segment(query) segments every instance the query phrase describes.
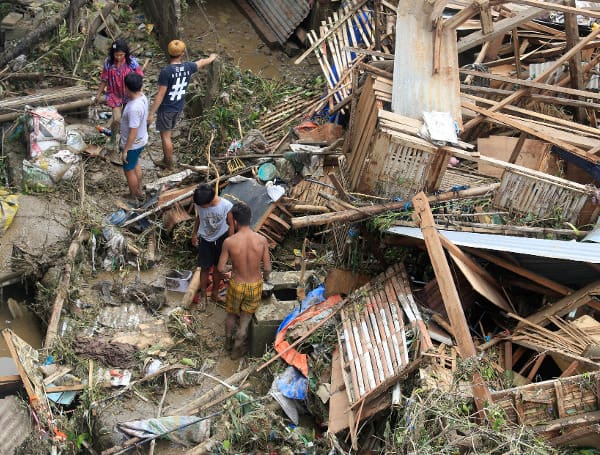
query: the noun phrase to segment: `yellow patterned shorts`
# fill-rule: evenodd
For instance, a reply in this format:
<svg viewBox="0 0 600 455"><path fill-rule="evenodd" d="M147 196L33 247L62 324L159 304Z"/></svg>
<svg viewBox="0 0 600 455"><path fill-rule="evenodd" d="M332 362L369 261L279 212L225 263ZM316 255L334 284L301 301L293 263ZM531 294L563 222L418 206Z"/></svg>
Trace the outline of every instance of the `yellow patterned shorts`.
<svg viewBox="0 0 600 455"><path fill-rule="evenodd" d="M252 314L256 312L261 301L262 293L262 288L263 282L261 281L253 283L237 282L233 278L229 280L227 293L226 296L226 313L240 314L240 311Z"/></svg>

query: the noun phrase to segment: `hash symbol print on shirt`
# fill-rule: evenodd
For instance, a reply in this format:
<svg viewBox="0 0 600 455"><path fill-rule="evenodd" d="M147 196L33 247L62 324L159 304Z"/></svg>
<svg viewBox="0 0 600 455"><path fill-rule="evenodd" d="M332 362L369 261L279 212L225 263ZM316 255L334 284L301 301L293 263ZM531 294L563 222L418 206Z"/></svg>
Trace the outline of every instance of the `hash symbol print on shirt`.
<svg viewBox="0 0 600 455"><path fill-rule="evenodd" d="M180 100L185 93L186 93L187 81L184 79L178 77L175 83L172 87L172 89L169 93L170 99L171 101Z"/></svg>

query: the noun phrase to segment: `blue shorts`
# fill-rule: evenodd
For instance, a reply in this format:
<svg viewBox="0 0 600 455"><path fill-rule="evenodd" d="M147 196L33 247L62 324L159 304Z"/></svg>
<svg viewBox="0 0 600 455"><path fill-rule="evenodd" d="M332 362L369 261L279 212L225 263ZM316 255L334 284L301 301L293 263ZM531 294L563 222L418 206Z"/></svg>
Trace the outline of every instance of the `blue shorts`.
<svg viewBox="0 0 600 455"><path fill-rule="evenodd" d="M124 171L131 171L137 166L141 152L144 150L145 146L136 149L132 149L128 151L126 157L127 163L123 163L123 167Z"/></svg>

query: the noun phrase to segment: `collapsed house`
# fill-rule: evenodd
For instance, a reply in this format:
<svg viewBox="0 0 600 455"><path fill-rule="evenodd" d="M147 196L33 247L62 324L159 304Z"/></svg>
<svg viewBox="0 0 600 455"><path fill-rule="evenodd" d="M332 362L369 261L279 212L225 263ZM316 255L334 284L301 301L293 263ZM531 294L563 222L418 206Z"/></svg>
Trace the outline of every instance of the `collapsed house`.
<svg viewBox="0 0 600 455"><path fill-rule="evenodd" d="M330 270L322 294L308 296L268 316L269 334L259 340L275 347L276 355L226 379L229 392L205 393L184 406L168 409L165 416L188 418L247 388L246 378L282 358L294 372L277 375L275 381L301 383L305 393L291 393L282 386L270 392L289 420L295 423L318 357L299 348L319 329L335 335L329 369L316 379L320 400L328 407L326 427L332 451L342 453L377 448L376 418L389 409L403 409L407 420L423 389L458 394L471 410L463 419L484 429L499 421L524 428L555 446L598 446L600 340L598 205L597 54L599 28L590 26L600 14L592 9L536 1L498 2L420 1L346 1L319 29L307 33L308 49L297 61L314 56L326 79L325 96L292 96L263 116L256 127L261 131L246 134L237 153L211 157L210 152L184 171L147 184L153 195L142 207L124 206L109 219L112 231L153 232L145 249L135 244L136 235L116 244L112 258L134 254L151 264L156 262L156 233L144 223L159 216L167 233L191 218L192 193L199 179L218 184L222 197L248 203L253 209L252 228L266 237L274 249L298 229L304 236L319 237L335 252L335 266L361 270L374 255L385 268L374 277ZM68 266L53 306L45 345L51 349L67 320L64 309L71 270ZM385 250L399 247L426 253L430 273L416 277L408 262L385 258ZM49 393L34 366L18 370L31 398ZM451 428L454 447L482 449L486 443L458 425ZM301 273L288 288L304 287L312 242L305 241L298 255ZM197 269L187 278L181 307L189 308L199 284ZM156 437L129 432L131 439L103 452L108 454ZM286 189L274 176L289 167L300 181ZM215 447L224 435L204 435L194 454ZM173 363L133 381L142 382L184 367ZM330 122L310 124L301 120L316 112L326 112ZM19 365L19 352L28 349L6 331ZM366 226L374 222L382 239L377 247ZM164 336L167 329L142 327L150 338ZM88 239L82 234L73 241L70 258ZM175 429L200 423L194 419L173 423ZM87 387L83 381L59 390L78 391ZM134 295L148 305L150 292ZM254 336L264 332L256 315ZM406 422L407 432L419 436L414 426ZM292 127L298 139L287 145ZM279 38L288 38L293 26ZM181 276L166 277L177 283Z"/></svg>

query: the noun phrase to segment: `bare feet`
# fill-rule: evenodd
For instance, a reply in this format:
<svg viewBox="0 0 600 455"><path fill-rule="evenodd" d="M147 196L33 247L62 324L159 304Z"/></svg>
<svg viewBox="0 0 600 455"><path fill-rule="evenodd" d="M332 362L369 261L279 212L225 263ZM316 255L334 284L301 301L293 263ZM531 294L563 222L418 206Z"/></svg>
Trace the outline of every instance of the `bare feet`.
<svg viewBox="0 0 600 455"><path fill-rule="evenodd" d="M226 302L225 298L222 297L217 294L211 294L211 299L214 303L225 304Z"/></svg>
<svg viewBox="0 0 600 455"><path fill-rule="evenodd" d="M205 311L207 307L207 296L199 292L195 296L192 303L193 307L199 311Z"/></svg>

